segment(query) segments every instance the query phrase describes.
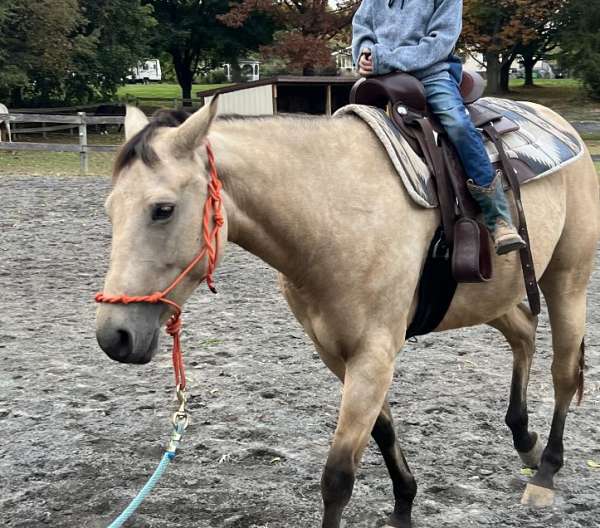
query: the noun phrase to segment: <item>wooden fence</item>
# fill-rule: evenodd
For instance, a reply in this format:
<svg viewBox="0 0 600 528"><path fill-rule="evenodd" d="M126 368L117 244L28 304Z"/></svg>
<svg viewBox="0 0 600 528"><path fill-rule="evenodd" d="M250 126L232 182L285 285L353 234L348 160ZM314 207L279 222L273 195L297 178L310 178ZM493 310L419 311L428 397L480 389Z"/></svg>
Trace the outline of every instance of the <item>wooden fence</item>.
<svg viewBox="0 0 600 528"><path fill-rule="evenodd" d="M42 143L20 142L0 142L0 150L17 151L78 152L80 156L80 172L83 176L88 173L89 152L115 152L119 145L88 145L87 125L120 125L124 123L124 116L89 116L84 112L78 112L77 115L58 115L13 113L7 114L0 114L0 122L5 121L12 123L51 123L56 125L51 127L34 128L25 130L40 133L46 131L72 128L78 128L79 140L78 144ZM17 133L25 133L24 129L19 129Z"/></svg>
<svg viewBox="0 0 600 528"><path fill-rule="evenodd" d="M180 97L155 97L135 96L128 94L123 99L123 103L138 106L143 106L158 107L170 105L173 109L177 109L181 108L189 110L190 108L197 109L203 106L205 102L204 97L187 99L184 99Z"/></svg>

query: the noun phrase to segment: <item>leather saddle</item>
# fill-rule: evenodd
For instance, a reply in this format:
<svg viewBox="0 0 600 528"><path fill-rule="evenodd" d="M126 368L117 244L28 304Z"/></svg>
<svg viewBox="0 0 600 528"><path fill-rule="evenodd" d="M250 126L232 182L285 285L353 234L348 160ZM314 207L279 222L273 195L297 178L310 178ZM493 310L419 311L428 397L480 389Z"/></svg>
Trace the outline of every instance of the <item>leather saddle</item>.
<svg viewBox="0 0 600 528"><path fill-rule="evenodd" d="M387 110L392 121L414 150L427 163L435 182L442 220L443 238L432 256L451 259L452 274L456 282L485 282L492 278L492 260L489 237L486 228L479 223L476 218L480 210L467 189L464 170L456 152L438 121L429 111L424 88L421 82L413 76L403 73L392 73L387 75L362 78L356 82L351 91L350 103L374 106ZM505 152L501 137L519 129L519 125L500 114L475 104L483 95L485 83L477 73L464 71L461 92L473 124L498 148L499 158L496 170L501 170L513 192L517 208L520 233L529 246L520 252L529 300L533 312L539 312L539 297L524 214L520 201L520 179L524 181L532 176L531 170L520 161L509 159Z"/></svg>

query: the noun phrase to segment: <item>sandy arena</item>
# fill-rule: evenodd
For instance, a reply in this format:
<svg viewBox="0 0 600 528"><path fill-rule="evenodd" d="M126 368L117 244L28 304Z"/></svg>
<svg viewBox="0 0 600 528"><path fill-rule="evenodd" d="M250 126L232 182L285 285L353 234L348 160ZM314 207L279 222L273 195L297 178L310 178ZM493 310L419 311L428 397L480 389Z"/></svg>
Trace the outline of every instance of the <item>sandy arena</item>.
<svg viewBox="0 0 600 528"><path fill-rule="evenodd" d="M169 340L163 337L159 356L147 366L122 365L110 360L96 345L93 294L102 287L110 247L110 227L102 206L111 183L105 178L1 177L2 201L0 250L0 525L15 528L62 527L104 528L122 510L154 470L169 434L169 418L173 408ZM320 525L321 503L319 482L337 415L341 387L324 366L276 288L276 273L256 258L231 245L216 275L217 297L202 286L185 308L183 342L191 394L192 421L174 464L128 527L151 528L314 528ZM595 273L588 297L586 396L582 407L571 407L565 434L565 466L557 478L557 505L546 510L530 510L519 503L526 482L505 421L513 355L499 333L485 327L427 336L408 344L398 358L390 400L406 456L419 485L414 514L415 528L523 527L600 528L600 470L590 467L587 460L600 461L600 274ZM392 487L380 454L372 443L365 455L345 518L347 527L380 527L393 507ZM551 353L549 328L544 312L538 331L538 345L529 392L530 424L546 440L552 414Z"/></svg>

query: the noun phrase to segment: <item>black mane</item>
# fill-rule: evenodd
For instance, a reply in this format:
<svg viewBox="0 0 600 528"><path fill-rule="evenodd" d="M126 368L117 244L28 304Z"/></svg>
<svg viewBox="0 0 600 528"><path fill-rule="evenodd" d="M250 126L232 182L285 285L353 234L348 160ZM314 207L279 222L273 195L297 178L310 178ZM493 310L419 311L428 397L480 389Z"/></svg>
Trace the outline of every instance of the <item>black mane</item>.
<svg viewBox="0 0 600 528"><path fill-rule="evenodd" d="M173 128L179 126L188 118L190 114L181 110L166 110L162 109L155 112L152 117L150 123L123 145L116 158L113 173L113 178L116 178L119 173L137 159L141 159L146 165L151 166L158 161L158 156L150 144L150 142L157 129L164 127L169 127Z"/></svg>

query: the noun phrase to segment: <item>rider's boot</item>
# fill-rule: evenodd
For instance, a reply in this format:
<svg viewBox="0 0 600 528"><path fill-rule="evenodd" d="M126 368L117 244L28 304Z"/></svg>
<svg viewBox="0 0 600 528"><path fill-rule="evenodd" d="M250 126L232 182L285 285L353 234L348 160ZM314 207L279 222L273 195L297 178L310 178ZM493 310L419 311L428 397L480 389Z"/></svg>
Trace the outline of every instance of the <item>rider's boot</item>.
<svg viewBox="0 0 600 528"><path fill-rule="evenodd" d="M496 175L489 187L484 187L476 185L472 180L468 180L467 186L471 194L479 205L483 213L484 221L494 241L496 253L500 255L525 248L526 244L519 234L513 224L510 209L503 188L502 181L500 175Z"/></svg>

